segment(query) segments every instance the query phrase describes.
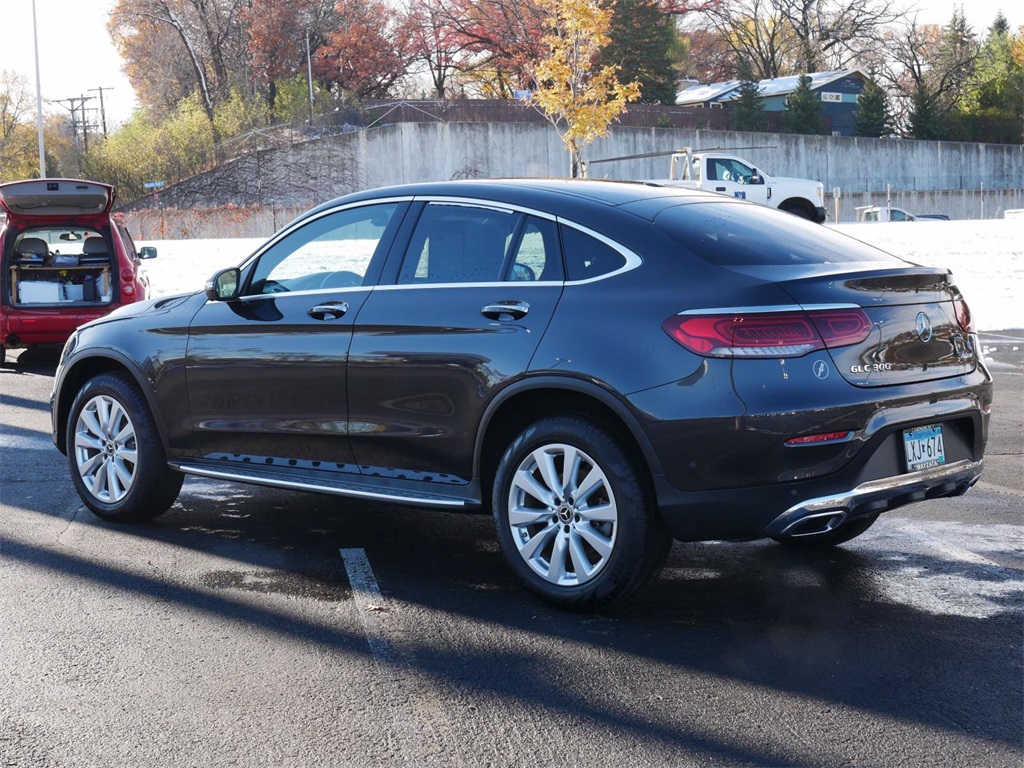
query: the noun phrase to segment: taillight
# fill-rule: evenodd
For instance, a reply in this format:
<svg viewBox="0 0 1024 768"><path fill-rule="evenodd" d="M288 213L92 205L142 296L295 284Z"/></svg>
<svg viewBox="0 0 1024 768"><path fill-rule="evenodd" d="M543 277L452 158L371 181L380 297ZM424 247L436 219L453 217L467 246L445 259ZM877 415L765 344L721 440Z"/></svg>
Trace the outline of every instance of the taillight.
<svg viewBox="0 0 1024 768"><path fill-rule="evenodd" d="M841 347L861 343L869 336L872 326L864 311L860 309L846 309L842 310L825 310L808 312L822 338L826 347L831 348Z"/></svg>
<svg viewBox="0 0 1024 768"><path fill-rule="evenodd" d="M754 357L769 358L798 357L818 349L839 347L861 342L870 334L871 323L861 309L843 309L806 312L792 312L715 315L678 315L668 318L663 324L663 329L682 346L699 355L713 357Z"/></svg>
<svg viewBox="0 0 1024 768"><path fill-rule="evenodd" d="M122 285L122 293L126 296L132 296L135 292L134 281L135 283L135 275L133 271L128 269L123 269L120 273L120 278Z"/></svg>
<svg viewBox="0 0 1024 768"><path fill-rule="evenodd" d="M957 321L963 331L969 333L975 333L975 328L973 318L971 311L963 297L958 297L954 302L954 309Z"/></svg>

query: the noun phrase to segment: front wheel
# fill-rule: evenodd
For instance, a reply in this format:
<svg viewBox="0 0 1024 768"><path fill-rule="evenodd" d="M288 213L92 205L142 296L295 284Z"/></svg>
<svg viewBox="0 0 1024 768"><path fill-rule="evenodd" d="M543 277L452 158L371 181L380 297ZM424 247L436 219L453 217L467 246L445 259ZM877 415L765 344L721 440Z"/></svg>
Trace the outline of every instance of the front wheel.
<svg viewBox="0 0 1024 768"><path fill-rule="evenodd" d="M169 468L154 419L142 394L129 376L122 373L104 373L88 381L78 393L71 407L66 438L66 451L75 488L87 507L103 519L122 522L134 522L152 519L166 511L176 499L183 481L183 475Z"/></svg>
<svg viewBox="0 0 1024 768"><path fill-rule="evenodd" d="M510 444L499 462L494 484L493 505L498 537L507 560L528 588L543 599L562 608L585 610L609 605L630 596L659 572L671 548L671 539L655 509L649 503L638 474L619 442L599 426L580 418L560 417L541 420L528 427Z"/></svg>

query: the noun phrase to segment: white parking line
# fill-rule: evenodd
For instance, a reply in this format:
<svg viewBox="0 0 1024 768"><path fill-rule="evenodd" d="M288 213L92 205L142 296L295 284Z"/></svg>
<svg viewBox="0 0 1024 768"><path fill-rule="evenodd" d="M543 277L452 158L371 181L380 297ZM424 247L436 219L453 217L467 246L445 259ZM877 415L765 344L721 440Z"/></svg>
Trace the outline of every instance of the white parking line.
<svg viewBox="0 0 1024 768"><path fill-rule="evenodd" d="M399 618L382 596L364 549L359 548L339 549L352 590L352 595L373 657L379 669L375 696L383 700L383 708L390 722L386 737L391 752L390 764L396 766L468 765L453 734L453 727L444 704L438 697L434 687L420 678L400 650L396 651L386 638L387 630L400 631L394 625L387 627L388 616L397 623Z"/></svg>
<svg viewBox="0 0 1024 768"><path fill-rule="evenodd" d="M395 655L390 645L386 639L381 615L385 610L380 590L364 550L360 548L339 549L352 590L353 597L372 655L378 664L390 664L395 662Z"/></svg>

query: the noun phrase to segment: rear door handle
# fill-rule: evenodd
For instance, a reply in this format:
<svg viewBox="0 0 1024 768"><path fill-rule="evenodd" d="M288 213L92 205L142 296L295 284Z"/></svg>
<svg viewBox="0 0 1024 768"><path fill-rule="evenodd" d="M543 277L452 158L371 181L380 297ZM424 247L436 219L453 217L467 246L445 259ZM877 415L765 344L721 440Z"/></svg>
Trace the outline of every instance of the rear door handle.
<svg viewBox="0 0 1024 768"><path fill-rule="evenodd" d="M716 187L715 190L717 192L726 192L726 187L722 186L724 187Z"/></svg>
<svg viewBox="0 0 1024 768"><path fill-rule="evenodd" d="M349 308L347 302L328 302L328 303L317 305L308 310L308 315L314 319L319 320L331 320L339 318L345 315Z"/></svg>
<svg viewBox="0 0 1024 768"><path fill-rule="evenodd" d="M515 301L504 301L484 306L480 311L484 316L494 320L502 320L504 316L517 320L525 316L529 310L529 304L525 302Z"/></svg>

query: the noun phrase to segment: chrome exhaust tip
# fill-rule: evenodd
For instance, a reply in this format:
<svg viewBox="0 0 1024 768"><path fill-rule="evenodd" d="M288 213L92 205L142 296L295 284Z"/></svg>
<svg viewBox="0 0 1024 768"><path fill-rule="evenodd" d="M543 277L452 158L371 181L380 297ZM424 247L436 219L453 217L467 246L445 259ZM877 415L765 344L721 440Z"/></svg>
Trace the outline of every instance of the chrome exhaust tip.
<svg viewBox="0 0 1024 768"><path fill-rule="evenodd" d="M794 538L819 535L830 532L843 523L847 516L844 510L833 510L806 516L792 523L781 532L779 536Z"/></svg>

